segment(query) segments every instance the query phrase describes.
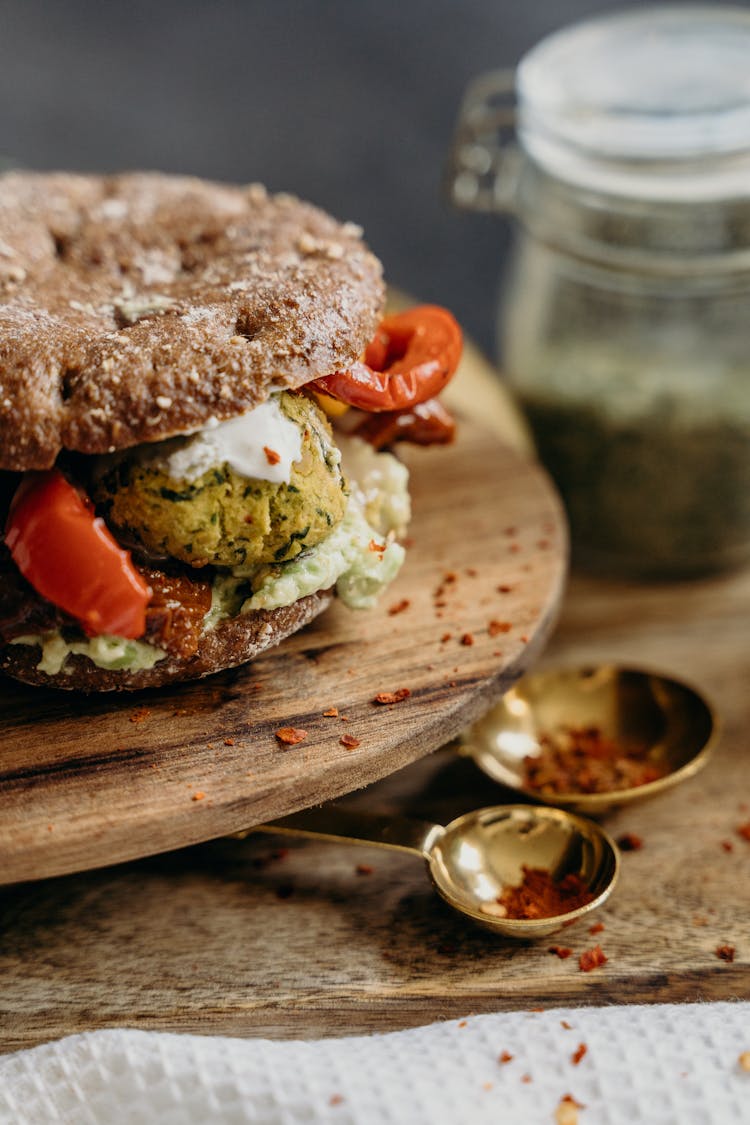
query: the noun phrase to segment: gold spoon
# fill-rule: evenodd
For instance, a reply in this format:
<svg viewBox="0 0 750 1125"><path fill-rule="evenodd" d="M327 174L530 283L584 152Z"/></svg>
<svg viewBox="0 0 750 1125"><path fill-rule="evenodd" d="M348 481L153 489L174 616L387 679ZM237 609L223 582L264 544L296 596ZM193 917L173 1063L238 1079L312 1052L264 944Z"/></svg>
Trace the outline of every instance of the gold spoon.
<svg viewBox="0 0 750 1125"><path fill-rule="evenodd" d="M477 722L460 736L458 748L494 780L530 797L592 816L657 794L696 774L706 763L718 737L718 721L710 705L692 686L663 675L611 664L539 671L523 677ZM605 738L625 747L636 744L647 749L644 760L664 772L658 779L640 785L593 793L534 788L528 784L525 759L537 757L543 752L543 740L565 732L595 729Z"/></svg>
<svg viewBox="0 0 750 1125"><path fill-rule="evenodd" d="M236 835L240 838L257 831L373 845L418 855L426 860L434 885L449 905L486 928L516 939L543 938L600 907L610 895L619 874L619 855L615 844L598 825L568 812L548 807L514 805L474 810L443 826L404 818L367 814L330 804L301 812ZM572 872L581 878L593 900L578 909L546 918L524 919L505 917L497 900L505 888L522 883L524 866L547 870L556 882Z"/></svg>

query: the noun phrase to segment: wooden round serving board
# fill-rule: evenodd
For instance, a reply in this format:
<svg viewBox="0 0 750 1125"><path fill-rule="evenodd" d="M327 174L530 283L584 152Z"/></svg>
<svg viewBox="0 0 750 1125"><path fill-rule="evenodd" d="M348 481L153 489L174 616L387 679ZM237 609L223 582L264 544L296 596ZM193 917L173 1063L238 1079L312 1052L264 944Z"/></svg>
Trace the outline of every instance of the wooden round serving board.
<svg viewBox="0 0 750 1125"><path fill-rule="evenodd" d="M260 823L346 793L394 771L450 740L521 674L541 648L558 614L565 571L566 531L558 500L541 469L471 421L463 420L455 446L404 450L412 475L413 518L407 563L377 609L354 613L337 604L306 629L247 666L188 685L134 695L88 697L30 688L0 677L0 884L33 879L105 865L196 843ZM308 736L298 745L283 747L273 733L281 727L302 728ZM376 694L409 688L409 697L393 705L375 704ZM340 742L346 734L360 743L350 748Z"/></svg>

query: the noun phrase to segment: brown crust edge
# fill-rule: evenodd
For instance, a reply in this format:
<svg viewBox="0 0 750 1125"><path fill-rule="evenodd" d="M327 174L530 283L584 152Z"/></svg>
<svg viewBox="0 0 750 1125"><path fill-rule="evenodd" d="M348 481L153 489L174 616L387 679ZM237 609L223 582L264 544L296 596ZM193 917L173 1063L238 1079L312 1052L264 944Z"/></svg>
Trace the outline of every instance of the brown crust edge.
<svg viewBox="0 0 750 1125"><path fill-rule="evenodd" d="M198 652L187 660L164 658L151 669L132 672L101 669L82 655L69 656L61 673L52 676L37 669L39 650L36 646L7 644L0 649L0 669L10 676L31 685L84 692L133 691L198 679L250 661L307 624L328 607L332 599L331 590L308 595L289 606L241 615L222 622L205 635Z"/></svg>

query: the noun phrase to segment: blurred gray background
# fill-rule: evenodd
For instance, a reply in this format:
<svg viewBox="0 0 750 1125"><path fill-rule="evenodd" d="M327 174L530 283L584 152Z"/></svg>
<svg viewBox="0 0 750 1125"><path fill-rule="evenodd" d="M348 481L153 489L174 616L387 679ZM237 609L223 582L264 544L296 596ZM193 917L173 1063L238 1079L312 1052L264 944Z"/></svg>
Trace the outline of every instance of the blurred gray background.
<svg viewBox="0 0 750 1125"><path fill-rule="evenodd" d="M154 168L237 181L261 180L274 190L289 190L365 227L367 239L384 261L388 280L422 299L449 305L488 352L494 352L495 301L509 227L500 217L456 214L441 197L441 178L459 101L469 78L484 70L514 64L533 43L566 23L624 5L590 0L309 0L182 0L0 0L0 153L30 168L92 170Z"/></svg>

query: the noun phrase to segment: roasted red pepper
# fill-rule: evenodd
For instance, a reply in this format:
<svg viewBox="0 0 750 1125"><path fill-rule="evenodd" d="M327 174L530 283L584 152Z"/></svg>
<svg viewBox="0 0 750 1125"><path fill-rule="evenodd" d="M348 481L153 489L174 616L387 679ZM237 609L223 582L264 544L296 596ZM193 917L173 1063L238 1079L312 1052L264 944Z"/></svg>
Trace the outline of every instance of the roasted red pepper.
<svg viewBox="0 0 750 1125"><path fill-rule="evenodd" d="M401 411L372 414L364 419L354 431L355 435L369 442L377 450L400 441L405 441L420 445L447 444L453 441L456 427L454 419L438 399L431 399L426 402L417 404L413 408Z"/></svg>
<svg viewBox="0 0 750 1125"><path fill-rule="evenodd" d="M328 375L311 383L311 388L362 410L371 412L398 411L410 408L436 396L448 382L457 368L462 348L462 335L460 327L450 312L437 306L425 305L385 318L382 322L374 339L367 347L363 361L353 364L349 370Z"/></svg>
<svg viewBox="0 0 750 1125"><path fill-rule="evenodd" d="M119 547L101 518L95 516L92 505L57 469L26 474L13 497L5 530L5 541L18 568L27 580L43 597L78 620L88 636L107 634L134 639L143 635L146 626L145 613L151 594L149 586L132 564L129 553Z"/></svg>

